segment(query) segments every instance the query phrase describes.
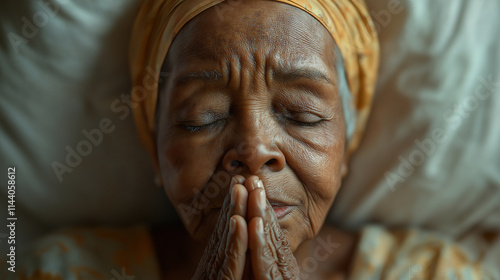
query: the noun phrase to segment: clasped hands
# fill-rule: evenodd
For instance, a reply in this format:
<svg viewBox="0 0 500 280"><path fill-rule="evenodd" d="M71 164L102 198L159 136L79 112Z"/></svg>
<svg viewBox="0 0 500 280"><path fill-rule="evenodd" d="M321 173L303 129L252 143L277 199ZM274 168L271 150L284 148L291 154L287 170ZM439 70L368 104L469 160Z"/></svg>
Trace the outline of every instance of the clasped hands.
<svg viewBox="0 0 500 280"><path fill-rule="evenodd" d="M299 279L300 274L298 266L289 243L279 223L273 208L267 199L262 181L256 176L252 176L246 179L242 176L238 175L231 180L230 189L223 204L218 220L209 242L199 263L193 279L232 279L237 280L250 278L259 280L270 279Z"/></svg>

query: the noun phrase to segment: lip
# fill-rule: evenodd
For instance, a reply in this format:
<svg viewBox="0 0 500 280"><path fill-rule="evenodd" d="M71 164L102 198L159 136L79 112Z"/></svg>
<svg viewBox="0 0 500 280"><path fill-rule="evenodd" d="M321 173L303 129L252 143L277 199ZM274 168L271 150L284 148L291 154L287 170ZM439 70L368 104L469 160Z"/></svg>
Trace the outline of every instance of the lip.
<svg viewBox="0 0 500 280"><path fill-rule="evenodd" d="M274 213L275 211L276 216L278 219L282 219L289 214L290 214L293 209L291 206L286 206L284 207L273 207Z"/></svg>
<svg viewBox="0 0 500 280"><path fill-rule="evenodd" d="M278 219L282 219L292 212L293 208L293 206L285 203L275 201L271 199L269 201Z"/></svg>

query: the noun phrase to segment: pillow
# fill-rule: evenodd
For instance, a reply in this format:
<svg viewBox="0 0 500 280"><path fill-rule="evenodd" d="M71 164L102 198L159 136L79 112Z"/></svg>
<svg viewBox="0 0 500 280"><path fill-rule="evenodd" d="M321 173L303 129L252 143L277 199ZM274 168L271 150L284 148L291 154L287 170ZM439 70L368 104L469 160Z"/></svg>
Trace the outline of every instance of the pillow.
<svg viewBox="0 0 500 280"><path fill-rule="evenodd" d="M332 208L331 220L346 227L357 228L367 223L379 223L394 227L417 226L457 237L473 229L486 231L500 228L500 127L498 123L500 108L500 42L498 38L500 1L433 1L381 0L367 2L378 29L381 42L381 59L380 74L373 109L362 144L350 163L350 171Z"/></svg>
<svg viewBox="0 0 500 280"><path fill-rule="evenodd" d="M164 221L172 209L168 207L167 200L162 189L155 186L153 169L148 156L138 141L129 104L128 46L131 27L139 1L94 1L90 2L58 0L4 2L0 11L1 44L0 61L0 124L2 132L0 136L0 169L6 177L8 167L16 167L16 190L17 244L22 247L28 246L28 241L46 231L58 226L108 223L123 224L136 222L153 223ZM1 187L0 218L5 221L7 205L7 186ZM7 242L0 242L0 246L7 246Z"/></svg>

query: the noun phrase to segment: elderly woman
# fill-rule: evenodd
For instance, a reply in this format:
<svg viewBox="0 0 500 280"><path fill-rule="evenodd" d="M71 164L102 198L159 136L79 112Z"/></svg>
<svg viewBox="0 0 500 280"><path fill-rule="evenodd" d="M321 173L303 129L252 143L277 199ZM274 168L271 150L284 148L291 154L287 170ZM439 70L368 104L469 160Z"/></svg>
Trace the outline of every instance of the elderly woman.
<svg viewBox="0 0 500 280"><path fill-rule="evenodd" d="M347 168L348 157L358 145L369 111L378 64L378 44L372 23L361 0L282 0L276 1L144 0L134 26L131 45L132 95L135 118L141 140L151 153L160 181L183 222L183 226L170 225L149 230L141 226L123 229L72 229L47 238L39 245L35 260L27 261L20 271L21 279L201 279L377 279L397 279L410 275L405 260L397 261L398 252L414 252L399 255L418 262L434 254L442 244L429 237L422 238L416 233L397 232L394 238L388 232L368 230L360 236L338 230L324 223ZM431 272L420 271L425 279L450 275L448 268L458 265L464 275L477 276L480 271L475 264L468 266L463 254L455 247L448 245L447 253ZM431 250L418 251L422 246ZM65 260L56 264L55 259Z"/></svg>
<svg viewBox="0 0 500 280"><path fill-rule="evenodd" d="M348 258L338 258L349 247L347 235L342 241L344 248L338 250L341 234L329 235L322 231L323 224L346 170L346 150L356 128L356 108L366 114L365 104L369 103L377 66L377 40L361 1L241 1L237 2L203 1L148 1L143 6L136 23L132 45L132 70L135 87L132 92L136 102L136 120L143 140L150 149L168 197L176 208L190 236L203 245L183 247L185 257L181 263L162 262L165 279L188 279L194 270L196 279L296 279L301 274L297 261L313 256L318 235L324 235L322 242L334 243L319 255L326 265L314 271L314 279L346 273ZM158 79L158 86L146 87L149 74ZM172 254L167 245L158 251L159 256ZM344 62L350 66L347 70L348 79L344 70ZM359 126L363 126L364 116L360 116Z"/></svg>

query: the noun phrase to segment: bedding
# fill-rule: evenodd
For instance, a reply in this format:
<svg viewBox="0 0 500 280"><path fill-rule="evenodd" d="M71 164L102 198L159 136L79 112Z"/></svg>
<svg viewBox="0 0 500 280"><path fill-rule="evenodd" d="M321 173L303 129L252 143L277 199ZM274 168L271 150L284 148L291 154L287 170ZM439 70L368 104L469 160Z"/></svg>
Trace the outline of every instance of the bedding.
<svg viewBox="0 0 500 280"><path fill-rule="evenodd" d="M6 269L9 263L0 262L0 278L8 280L12 279L63 279L67 280L88 279L142 279L155 280L160 279L160 262L154 250L153 241L147 228L140 226L116 228L105 227L97 228L74 228L61 230L39 239L18 264L16 268L17 276ZM367 226L362 230L358 247L354 254L350 270L347 279L358 280L433 279L437 280L446 279L468 280L475 279L498 279L499 275L487 267L482 266L479 257L469 255L453 242L445 237L416 230L402 231L390 231L379 226ZM312 279L309 274L325 260L318 254L315 258L309 258L299 263L303 270L302 279ZM328 254L337 251L342 244L334 243L327 239L321 248Z"/></svg>
<svg viewBox="0 0 500 280"><path fill-rule="evenodd" d="M382 55L374 106L365 136L350 163L350 168L362 170L363 176L348 176L332 209L330 221L347 228L360 229L365 223L375 223L391 227L417 227L449 236L474 255L485 251L485 262L496 268L500 257L500 246L497 238L483 238L500 229L500 126L496 123L500 116L500 40L498 36L500 1L445 1L378 0L367 2L379 32ZM0 99L0 168L4 173L10 165L17 168L16 213L18 219L17 236L21 252L42 234L59 227L82 224L131 224L139 221L157 223L176 218L161 189L155 187L153 168L145 151L141 149L128 105L130 83L127 71L127 49L131 25L137 8L136 1L103 1L96 3L27 0L0 4ZM7 188L1 188L0 208L7 209ZM5 239L0 240L2 252L7 250ZM0 219L6 220L7 211L0 211Z"/></svg>
<svg viewBox="0 0 500 280"><path fill-rule="evenodd" d="M400 1L405 4L399 13L391 14L386 26L380 29L381 51L381 66L374 107L360 151L353 158L351 168L363 170L365 176L348 176L333 208L333 217L344 224L354 226L370 221L396 226L410 224L438 230L456 237L475 226L493 229L500 227L500 128L497 122L500 116L500 37L496 31L500 28L500 22L496 16L496 11L500 10L500 1L456 1L452 3L420 1ZM369 1L371 13L389 16L387 5L392 1Z"/></svg>

